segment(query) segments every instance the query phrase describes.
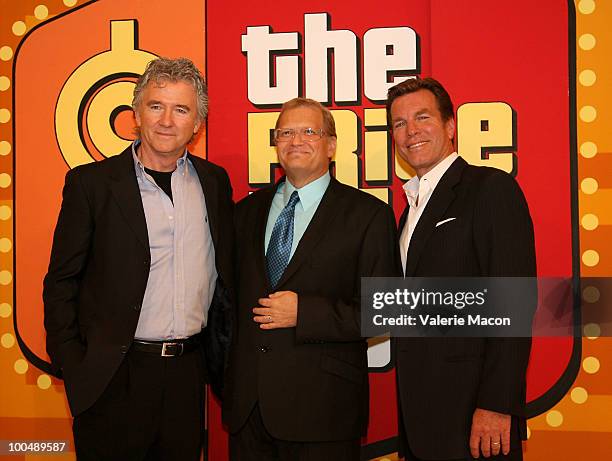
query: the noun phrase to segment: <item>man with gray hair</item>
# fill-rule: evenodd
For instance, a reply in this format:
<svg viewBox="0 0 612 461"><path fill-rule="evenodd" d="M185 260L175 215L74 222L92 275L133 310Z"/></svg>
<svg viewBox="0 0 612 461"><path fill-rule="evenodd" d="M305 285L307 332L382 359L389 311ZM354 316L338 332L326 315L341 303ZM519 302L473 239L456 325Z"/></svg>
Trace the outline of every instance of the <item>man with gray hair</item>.
<svg viewBox="0 0 612 461"><path fill-rule="evenodd" d="M207 87L200 72L189 59L156 59L151 61L135 86L133 105L139 138L121 154L99 162L80 166L68 172L43 293L48 353L59 376L63 377L72 416L76 452L78 460L199 460L201 454L205 379L218 391L231 327L232 257L232 193L228 176L223 169L189 153L187 147L207 116Z"/></svg>

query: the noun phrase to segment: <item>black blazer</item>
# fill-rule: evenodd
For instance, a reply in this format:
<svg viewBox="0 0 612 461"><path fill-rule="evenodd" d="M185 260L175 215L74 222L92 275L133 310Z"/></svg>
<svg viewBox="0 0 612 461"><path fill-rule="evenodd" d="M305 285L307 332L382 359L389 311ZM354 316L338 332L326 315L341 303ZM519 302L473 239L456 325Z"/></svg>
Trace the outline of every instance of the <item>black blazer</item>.
<svg viewBox="0 0 612 461"><path fill-rule="evenodd" d="M223 404L223 417L231 433L240 430L257 402L267 429L275 438L294 441L314 441L345 440L359 437L366 432L368 418L367 341L362 337L360 326L360 277L396 275L398 255L394 214L390 207L372 196L340 183L333 178L276 289L272 291L267 276L264 249L265 228L270 207L277 185L254 193L237 204L236 212L238 314L226 381L226 392ZM252 308L258 305L257 299L280 290L291 290L298 294L298 319L296 328L261 330L253 320Z"/></svg>
<svg viewBox="0 0 612 461"><path fill-rule="evenodd" d="M49 268L45 278L43 293L47 349L56 373L63 376L69 404L73 415L77 415L91 406L101 394L124 358L133 340L147 283L151 259L144 211L135 172L131 146L121 154L103 161L80 166L67 173L63 194L63 199L54 236ZM188 155L200 178L206 203L219 277L209 314L209 323L204 333L205 344L229 342L231 306L233 234L231 188L227 174L222 168L200 158ZM209 372L221 374L224 360L218 355L206 357ZM218 390L220 380L212 376Z"/></svg>
<svg viewBox="0 0 612 461"><path fill-rule="evenodd" d="M410 449L417 457L425 459L450 459L469 458L469 439L472 415L476 407L516 416L524 434L525 377L531 342L529 338L399 338L394 341L397 371L400 425L400 442L408 442ZM526 201L516 181L509 175L497 169L470 166L460 156L441 178L414 231L408 251L406 277L536 276L536 265L533 227ZM519 306L528 316L533 314L534 306ZM400 221L400 230L405 225L408 211L407 207ZM437 223L449 218L456 218L437 227Z"/></svg>

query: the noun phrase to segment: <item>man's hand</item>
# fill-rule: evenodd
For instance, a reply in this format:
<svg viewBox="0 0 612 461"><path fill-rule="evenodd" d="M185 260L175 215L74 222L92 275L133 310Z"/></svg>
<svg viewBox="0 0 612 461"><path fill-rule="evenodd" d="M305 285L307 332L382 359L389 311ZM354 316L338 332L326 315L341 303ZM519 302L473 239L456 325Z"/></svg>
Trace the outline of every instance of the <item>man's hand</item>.
<svg viewBox="0 0 612 461"><path fill-rule="evenodd" d="M253 308L254 317L254 321L260 324L260 329L270 329L295 327L297 323L298 296L295 292L289 291L281 291L270 294L268 298L260 298L258 301L261 307Z"/></svg>
<svg viewBox="0 0 612 461"><path fill-rule="evenodd" d="M472 457L477 459L482 451L482 454L486 459L492 455L497 455L501 452L506 456L510 450L510 438L511 416L507 414L498 413L493 411L477 408L474 412L473 416L471 432L469 443Z"/></svg>

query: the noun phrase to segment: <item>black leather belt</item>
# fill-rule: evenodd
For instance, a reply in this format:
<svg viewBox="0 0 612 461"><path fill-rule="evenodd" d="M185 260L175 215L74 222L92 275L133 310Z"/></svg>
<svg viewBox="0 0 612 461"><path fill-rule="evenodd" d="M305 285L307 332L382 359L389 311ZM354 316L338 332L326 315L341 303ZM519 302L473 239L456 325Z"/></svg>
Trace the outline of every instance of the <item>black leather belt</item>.
<svg viewBox="0 0 612 461"><path fill-rule="evenodd" d="M132 349L135 351L151 353L164 357L177 357L197 349L200 344L200 334L183 339L175 339L167 341L154 341L134 340L132 344Z"/></svg>

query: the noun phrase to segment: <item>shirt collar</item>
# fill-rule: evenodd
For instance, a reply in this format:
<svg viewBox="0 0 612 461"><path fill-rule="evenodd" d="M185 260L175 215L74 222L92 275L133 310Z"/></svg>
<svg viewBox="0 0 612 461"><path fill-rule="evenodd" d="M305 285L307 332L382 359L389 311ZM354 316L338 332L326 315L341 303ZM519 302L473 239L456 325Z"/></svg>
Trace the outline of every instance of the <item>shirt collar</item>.
<svg viewBox="0 0 612 461"><path fill-rule="evenodd" d="M410 206L414 208L421 186L421 182L427 183L428 190L433 191L436 187L442 177L451 165L458 157L457 152L453 152L436 165L436 166L420 178L416 175L404 184L403 188L407 197Z"/></svg>
<svg viewBox="0 0 612 461"><path fill-rule="evenodd" d="M142 163L138 157L137 152L137 148L141 143L140 139L136 139L132 145L132 153L137 177L144 177L145 172L144 168L146 167ZM177 170L184 166L187 159L188 152L187 147L182 156L178 158L176 163L177 165Z"/></svg>
<svg viewBox="0 0 612 461"><path fill-rule="evenodd" d="M288 179L286 179L283 194L283 200L285 207L289 201L293 191L297 191L303 210L307 210L321 199L325 192L331 180L329 172L327 172L322 176L299 189L295 188Z"/></svg>

